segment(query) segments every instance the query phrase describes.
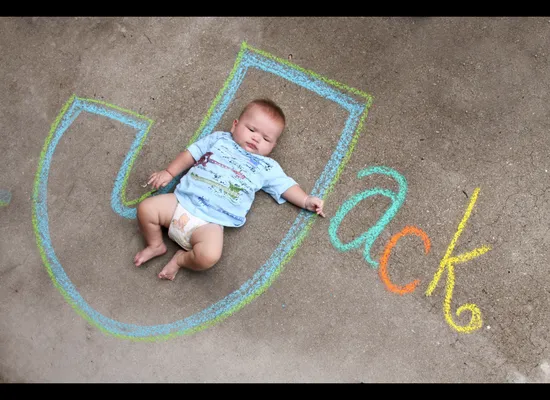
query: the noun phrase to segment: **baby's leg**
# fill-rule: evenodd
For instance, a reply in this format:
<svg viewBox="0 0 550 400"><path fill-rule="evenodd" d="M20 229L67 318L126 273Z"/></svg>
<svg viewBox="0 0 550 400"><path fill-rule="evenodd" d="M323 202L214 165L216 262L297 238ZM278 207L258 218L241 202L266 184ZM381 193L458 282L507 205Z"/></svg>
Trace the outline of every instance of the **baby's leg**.
<svg viewBox="0 0 550 400"><path fill-rule="evenodd" d="M172 193L150 197L144 200L138 205L137 214L138 223L147 245L143 250L137 253L134 259L134 265L139 266L154 257L164 254L167 250L162 237L161 225L168 228L177 205L177 201L176 196Z"/></svg>
<svg viewBox="0 0 550 400"><path fill-rule="evenodd" d="M216 264L221 257L223 244L223 229L220 225L209 223L196 229L192 234L190 242L193 249L187 252L179 249L170 261L162 270L159 274L159 278L164 279L174 280L178 270L182 267L197 271L205 270L210 268Z"/></svg>

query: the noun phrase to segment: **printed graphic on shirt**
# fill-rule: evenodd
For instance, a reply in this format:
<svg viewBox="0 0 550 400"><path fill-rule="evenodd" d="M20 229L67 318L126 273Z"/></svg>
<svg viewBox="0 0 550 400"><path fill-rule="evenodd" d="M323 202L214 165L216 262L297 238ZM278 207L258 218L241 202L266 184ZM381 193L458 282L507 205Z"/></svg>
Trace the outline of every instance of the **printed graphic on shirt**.
<svg viewBox="0 0 550 400"><path fill-rule="evenodd" d="M204 197L200 196L199 195L198 199L203 205L218 211L234 219L239 222L234 223L235 226L238 226L244 223L245 219L244 218L231 213L218 206L215 205L207 201Z"/></svg>
<svg viewBox="0 0 550 400"><path fill-rule="evenodd" d="M272 167L267 163L245 153L233 140L221 139L216 142L214 151L209 151L202 155L200 159L194 163L194 168L198 168L189 175L195 179L204 182L217 189L211 190L216 194L231 201L232 204L236 205L242 191L249 193L254 193L259 187L259 174L258 165L266 172ZM213 164L227 170L233 172L234 175L223 174L219 169L212 168ZM252 180L247 177L247 173L256 178ZM210 174L211 178L204 175L206 173Z"/></svg>
<svg viewBox="0 0 550 400"><path fill-rule="evenodd" d="M257 157L250 153L243 154L244 152L239 146L234 143L234 147L241 151L233 154L238 155L240 160L246 160L248 166L254 171L261 166L267 173L272 167L272 165L258 157Z"/></svg>
<svg viewBox="0 0 550 400"><path fill-rule="evenodd" d="M256 167L261 166L259 165L263 166L264 170L266 171L270 171L272 167L272 165L261 159L251 154L246 154L247 158L250 163Z"/></svg>
<svg viewBox="0 0 550 400"><path fill-rule="evenodd" d="M224 156L231 160L231 164L236 165L240 171L241 170L247 167L252 172L256 172L256 169L261 166L267 173L272 167L269 163L254 155L243 150L237 143L232 140L228 141L221 143L219 147L224 150ZM227 147L229 144L233 149Z"/></svg>
<svg viewBox="0 0 550 400"><path fill-rule="evenodd" d="M245 190L245 189L235 184L229 183L229 188L219 183L209 179L200 176L192 172L190 176L196 180L206 183L212 186L220 189L228 195L232 203L236 204L238 200L240 193Z"/></svg>
<svg viewBox="0 0 550 400"><path fill-rule="evenodd" d="M212 158L213 153L211 152L206 152L194 165L194 166L201 165L205 167L208 162L210 162L219 166L226 169L230 170L235 173L235 174L238 178L243 179L245 178L244 174L217 161L213 159Z"/></svg>

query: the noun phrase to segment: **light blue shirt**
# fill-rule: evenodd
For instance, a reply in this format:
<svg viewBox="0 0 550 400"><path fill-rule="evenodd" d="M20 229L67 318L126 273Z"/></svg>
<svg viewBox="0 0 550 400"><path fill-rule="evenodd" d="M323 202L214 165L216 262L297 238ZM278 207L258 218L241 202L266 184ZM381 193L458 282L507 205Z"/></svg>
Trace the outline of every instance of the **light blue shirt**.
<svg viewBox="0 0 550 400"><path fill-rule="evenodd" d="M188 149L196 162L181 179L174 192L180 204L193 215L208 222L230 227L238 227L244 225L248 213L255 197L255 193L261 189L270 195L280 204L286 201L281 195L292 186L297 184L295 180L287 176L280 165L274 160L268 157L255 154L246 151L233 140L231 133L218 131L210 134L190 145Z"/></svg>

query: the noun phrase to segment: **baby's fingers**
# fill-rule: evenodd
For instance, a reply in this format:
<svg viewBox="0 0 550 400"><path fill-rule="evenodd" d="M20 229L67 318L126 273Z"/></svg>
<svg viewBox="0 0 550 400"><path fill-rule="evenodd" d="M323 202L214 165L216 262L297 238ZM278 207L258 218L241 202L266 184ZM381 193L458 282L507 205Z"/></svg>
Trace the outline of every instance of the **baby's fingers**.
<svg viewBox="0 0 550 400"><path fill-rule="evenodd" d="M322 200L320 200L318 206L318 214L322 216L323 217L325 217L325 215L323 211L324 203L324 201Z"/></svg>
<svg viewBox="0 0 550 400"><path fill-rule="evenodd" d="M323 210L324 201L320 199L316 198L313 205L315 212L323 217L325 217Z"/></svg>
<svg viewBox="0 0 550 400"><path fill-rule="evenodd" d="M154 189L158 189L160 185L160 181L158 177L156 177L152 180L151 185Z"/></svg>
<svg viewBox="0 0 550 400"><path fill-rule="evenodd" d="M153 173L149 178L147 183L150 184L155 181L156 177L157 177L157 173Z"/></svg>

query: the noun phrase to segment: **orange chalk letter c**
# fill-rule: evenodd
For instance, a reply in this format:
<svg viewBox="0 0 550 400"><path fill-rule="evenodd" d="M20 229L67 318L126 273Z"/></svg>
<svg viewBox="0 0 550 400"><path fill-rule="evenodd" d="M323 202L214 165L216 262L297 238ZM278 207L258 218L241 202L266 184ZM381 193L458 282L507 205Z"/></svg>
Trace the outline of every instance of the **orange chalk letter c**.
<svg viewBox="0 0 550 400"><path fill-rule="evenodd" d="M395 246L400 238L404 237L404 236L413 234L420 237L423 241L424 244L425 254L428 254L430 249L430 240L426 233L421 229L414 226L406 226L403 230L391 237L391 238L385 248L382 256L380 260L379 275L389 291L402 295L412 292L421 281L417 279L403 286L399 286L392 283L387 272L387 264L391 251Z"/></svg>

